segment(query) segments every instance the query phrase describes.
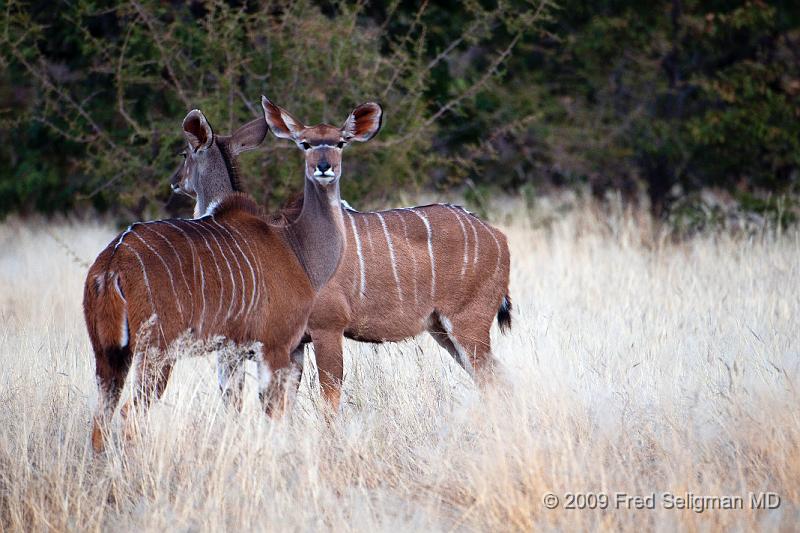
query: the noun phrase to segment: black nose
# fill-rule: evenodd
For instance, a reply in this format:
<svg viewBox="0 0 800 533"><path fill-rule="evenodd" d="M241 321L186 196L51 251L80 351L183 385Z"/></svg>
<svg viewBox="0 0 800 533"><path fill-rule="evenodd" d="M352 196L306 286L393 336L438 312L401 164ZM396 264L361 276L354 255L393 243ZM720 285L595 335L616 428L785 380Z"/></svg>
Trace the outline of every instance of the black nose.
<svg viewBox="0 0 800 533"><path fill-rule="evenodd" d="M327 161L320 161L317 165L317 169L321 172L325 172L332 167L331 166Z"/></svg>

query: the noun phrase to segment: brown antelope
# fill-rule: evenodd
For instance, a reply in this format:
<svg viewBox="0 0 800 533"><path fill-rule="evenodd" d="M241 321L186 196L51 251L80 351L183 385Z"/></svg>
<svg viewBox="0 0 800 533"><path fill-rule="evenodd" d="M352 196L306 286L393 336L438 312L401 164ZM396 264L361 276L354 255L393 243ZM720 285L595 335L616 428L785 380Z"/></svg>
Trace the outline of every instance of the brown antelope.
<svg viewBox="0 0 800 533"><path fill-rule="evenodd" d="M338 405L343 370L342 337L368 342L400 341L427 330L473 378L485 383L495 365L490 346L490 327L496 315L502 331L511 325L511 303L508 293L510 255L504 234L457 205L437 204L376 212L359 212L348 208L344 210L346 247L339 270L317 297L302 344L292 353L293 360L302 366L304 344L313 340L323 393L335 409ZM276 107L266 118L275 135L292 140L305 151L307 161L322 158L335 168L340 168L342 150L348 145L347 124L341 129L330 126L307 128L285 111ZM218 173L195 176L204 186L225 194L237 190L238 181ZM197 188L188 182L189 174L177 175L172 185L176 190ZM198 197L196 210L204 212L215 197ZM223 370L220 375L231 374Z"/></svg>
<svg viewBox="0 0 800 533"><path fill-rule="evenodd" d="M298 373L292 371L290 353L301 340L316 292L330 279L338 267L345 243L339 192L340 165L332 166L321 151L306 158L304 200L299 214L288 224L271 223L249 197L237 192L207 206L202 217L190 220L176 219L134 224L112 241L90 268L84 288L84 313L95 356L99 399L91 440L96 451L103 450L103 428L116 406L129 369L136 355L133 404L146 407L164 391L178 348L185 348L185 339L219 348L223 339L259 350L259 392L268 414L281 412ZM215 136L203 114L193 110L184 121L184 131L189 147L185 166L189 175L203 174L210 169L230 168L232 157L259 144L266 133L261 121L252 122L228 137ZM380 107L371 103L356 107L339 134L353 141L366 141L380 129ZM287 121L270 101L262 96L265 114L280 122Z"/></svg>

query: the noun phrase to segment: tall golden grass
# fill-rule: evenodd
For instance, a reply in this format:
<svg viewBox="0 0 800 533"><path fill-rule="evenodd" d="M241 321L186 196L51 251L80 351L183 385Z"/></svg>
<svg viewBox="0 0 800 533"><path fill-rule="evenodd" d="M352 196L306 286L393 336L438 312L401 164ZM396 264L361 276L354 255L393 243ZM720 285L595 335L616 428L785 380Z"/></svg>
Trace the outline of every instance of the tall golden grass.
<svg viewBox="0 0 800 533"><path fill-rule="evenodd" d="M130 442L123 441L117 428L106 456L94 458L88 447L89 419L96 397L91 354L80 305L86 266L116 232L101 223L4 222L0 233L0 530L333 530L337 531L599 529L709 530L796 527L800 514L800 239L797 231L751 235L709 234L676 244L660 237L645 217L622 213L603 214L586 206L540 225L512 212L504 225L512 247L512 296L516 307L511 335L493 334L495 351L508 373L509 388L482 395L447 354L425 336L405 343L376 346L347 343L343 411L329 426L319 414L318 394L307 374L291 416L273 422L260 413L250 376L244 413L228 413L219 398L211 356L180 361L163 400L138 420L139 434ZM664 494L744 497L744 510L682 509L664 509ZM607 509L565 509L568 493L609 495ZM771 510L751 510L750 492L779 494L781 506ZM655 497L655 509L630 509L617 493ZM542 502L549 492L561 499L551 511Z"/></svg>

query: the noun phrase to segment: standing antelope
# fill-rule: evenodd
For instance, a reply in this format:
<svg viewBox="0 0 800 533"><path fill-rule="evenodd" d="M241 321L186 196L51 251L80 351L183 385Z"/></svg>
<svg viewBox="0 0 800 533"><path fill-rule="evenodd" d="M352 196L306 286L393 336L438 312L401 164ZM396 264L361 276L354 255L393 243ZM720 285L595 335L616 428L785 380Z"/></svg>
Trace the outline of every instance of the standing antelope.
<svg viewBox="0 0 800 533"><path fill-rule="evenodd" d="M95 355L99 400L92 433L92 445L98 453L103 447L103 427L115 409L130 366L136 355L134 403L145 407L162 394L175 359L176 345L186 338L219 346L221 337L235 343L259 347L259 391L268 414L283 411L290 382L298 377L291 369L290 352L301 340L316 292L330 279L338 267L345 243L339 192L340 166L332 166L320 155L306 158L304 199L300 213L290 224L270 224L251 199L237 192L209 205L200 218L190 220L176 219L134 224L112 241L91 266L84 287L84 314ZM216 136L200 111L191 111L184 121L184 131L189 147L186 166L190 176L225 167L232 177L230 163L236 155L259 144L267 133L262 121L253 121L228 137ZM341 134L350 140L366 141L380 129L380 107L370 103L355 108ZM266 97L262 97L263 112L275 122L281 120L280 113Z"/></svg>
<svg viewBox="0 0 800 533"><path fill-rule="evenodd" d="M338 407L343 370L342 337L368 342L400 341L427 330L473 378L485 383L495 365L490 343L490 329L495 316L503 332L511 325L511 303L508 293L510 255L504 234L457 205L437 204L427 206L372 212L344 211L346 248L338 271L317 297L303 342L292 354L293 361L302 365L304 344L313 340L323 393L334 409ZM344 133L348 128L319 127L306 128L284 110L277 108L265 118L277 136L294 140L305 152L307 161L321 159L335 167L341 165L341 152L350 140ZM207 173L193 176L202 186L224 195L237 190L238 182L221 173ZM174 178L173 189L190 191L198 187L187 172ZM196 196L196 210L203 211L216 200L214 196ZM359 118L355 113L349 120Z"/></svg>

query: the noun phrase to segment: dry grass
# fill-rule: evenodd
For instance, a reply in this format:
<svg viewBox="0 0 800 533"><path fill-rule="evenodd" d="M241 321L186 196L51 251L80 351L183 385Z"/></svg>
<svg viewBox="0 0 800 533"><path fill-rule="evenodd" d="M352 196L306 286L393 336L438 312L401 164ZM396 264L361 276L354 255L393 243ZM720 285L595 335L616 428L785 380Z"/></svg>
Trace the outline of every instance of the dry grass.
<svg viewBox="0 0 800 533"><path fill-rule="evenodd" d="M140 421L141 437L129 443L115 442L105 458L94 460L87 447L90 412L96 399L92 358L80 308L84 269L37 224L4 223L0 233L0 530L383 530L680 529L701 530L795 527L800 517L800 326L800 258L797 233L748 238L714 234L677 245L646 239L647 225L623 215L598 216L586 209L538 230L519 220L507 225L512 251L515 322L511 336L494 335L496 351L509 370L511 389L482 397L449 357L426 337L395 346L347 345L345 407L333 427L326 427L316 413L317 395L305 379L293 416L273 423L260 415L250 377L246 412L238 416L226 412L217 393L211 357L180 362L163 401ZM612 509L602 510L546 510L543 494L573 492L618 493L656 496L655 510ZM82 258L91 259L114 234L108 226L60 223L52 229ZM661 507L661 493L744 496L744 510L669 510ZM774 491L783 499L778 510L750 510L749 492Z"/></svg>

